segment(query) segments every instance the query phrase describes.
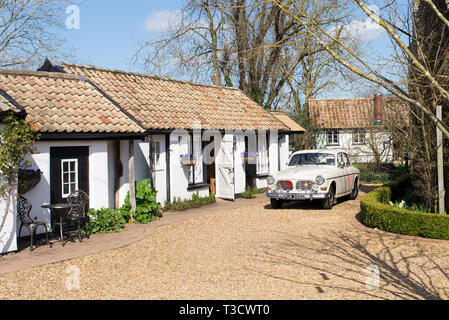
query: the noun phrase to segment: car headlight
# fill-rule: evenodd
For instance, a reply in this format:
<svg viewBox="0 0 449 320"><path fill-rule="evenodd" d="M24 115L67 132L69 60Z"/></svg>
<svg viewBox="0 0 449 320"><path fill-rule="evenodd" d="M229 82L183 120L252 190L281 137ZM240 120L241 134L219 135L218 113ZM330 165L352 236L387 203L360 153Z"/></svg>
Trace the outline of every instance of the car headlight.
<svg viewBox="0 0 449 320"><path fill-rule="evenodd" d="M325 183L326 179L323 177L322 176L318 176L315 181L317 185L323 185Z"/></svg>
<svg viewBox="0 0 449 320"><path fill-rule="evenodd" d="M268 185L272 185L275 184L275 180L273 176L269 176L267 180L268 184Z"/></svg>

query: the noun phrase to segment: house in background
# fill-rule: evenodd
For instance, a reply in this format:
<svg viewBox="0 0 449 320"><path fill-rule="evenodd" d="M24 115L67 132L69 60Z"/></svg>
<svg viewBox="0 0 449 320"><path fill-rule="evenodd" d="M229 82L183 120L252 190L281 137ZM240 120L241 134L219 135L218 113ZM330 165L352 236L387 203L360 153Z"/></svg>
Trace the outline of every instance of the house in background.
<svg viewBox="0 0 449 320"><path fill-rule="evenodd" d="M34 188L23 195L34 205L30 216L51 226L51 216L49 210L40 208L43 204L65 202L68 195L79 188L90 195L89 207L96 209L121 207L129 191L130 177L134 176L136 181L151 178L154 187L158 192L157 199L161 204L176 199L189 199L196 193L206 197L214 190L217 197L233 200L249 186L266 188L268 176L285 167L290 135L295 131L253 101L238 89L211 86L158 78L132 73L71 64L56 65L48 60L38 72L0 70L0 97L4 102L2 108L12 108L23 116L41 135L35 146L38 153L31 156L32 169L42 171L41 181ZM13 209L11 219L8 223L9 241L15 243L16 213ZM243 153L254 151L259 155L254 163L245 163ZM196 161L190 165L185 165L180 156L194 154ZM206 164L202 158L205 151L211 151L212 162ZM14 251L14 246L1 245L0 252ZM27 236L25 229L21 236ZM214 150L208 149L213 144Z"/></svg>
<svg viewBox="0 0 449 320"><path fill-rule="evenodd" d="M376 157L382 162L387 163L394 161L396 145L390 130L392 122L403 123L405 127L408 123L408 116L407 107L402 103L396 99L385 99L381 95L377 95L373 98L337 99L313 99L309 100L309 110L311 122L320 130L317 139L317 148L330 149L342 149L347 151L354 163L369 163L375 161Z"/></svg>

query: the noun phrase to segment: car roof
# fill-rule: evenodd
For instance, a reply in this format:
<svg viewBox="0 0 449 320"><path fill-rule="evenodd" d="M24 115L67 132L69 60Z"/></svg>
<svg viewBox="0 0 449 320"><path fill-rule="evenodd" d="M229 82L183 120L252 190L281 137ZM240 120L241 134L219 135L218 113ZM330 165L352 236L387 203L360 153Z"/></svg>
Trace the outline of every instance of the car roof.
<svg viewBox="0 0 449 320"><path fill-rule="evenodd" d="M339 153L346 153L347 155L347 152L341 149L316 149L314 150L303 150L295 152L293 155L299 154L312 153L324 153L337 155Z"/></svg>

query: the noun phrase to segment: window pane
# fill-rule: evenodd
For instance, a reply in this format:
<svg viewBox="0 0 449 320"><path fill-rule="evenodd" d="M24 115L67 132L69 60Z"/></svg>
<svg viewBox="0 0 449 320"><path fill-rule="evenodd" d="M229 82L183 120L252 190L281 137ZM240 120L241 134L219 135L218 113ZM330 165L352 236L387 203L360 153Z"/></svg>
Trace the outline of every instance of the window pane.
<svg viewBox="0 0 449 320"><path fill-rule="evenodd" d="M76 173L71 173L70 176L70 182L76 182Z"/></svg>
<svg viewBox="0 0 449 320"><path fill-rule="evenodd" d="M68 173L64 173L63 175L63 179L62 183L66 183L70 181L68 181L69 177L69 174Z"/></svg>
<svg viewBox="0 0 449 320"><path fill-rule="evenodd" d="M73 172L75 171L75 162L70 162L70 171Z"/></svg>
<svg viewBox="0 0 449 320"><path fill-rule="evenodd" d="M74 193L72 192L76 191L76 183L72 183L70 186L70 193Z"/></svg>
<svg viewBox="0 0 449 320"><path fill-rule="evenodd" d="M64 194L68 194L69 192L69 185L68 184L64 184L63 187L63 192Z"/></svg>
<svg viewBox="0 0 449 320"><path fill-rule="evenodd" d="M67 172L69 167L68 166L68 162L63 162L63 172Z"/></svg>

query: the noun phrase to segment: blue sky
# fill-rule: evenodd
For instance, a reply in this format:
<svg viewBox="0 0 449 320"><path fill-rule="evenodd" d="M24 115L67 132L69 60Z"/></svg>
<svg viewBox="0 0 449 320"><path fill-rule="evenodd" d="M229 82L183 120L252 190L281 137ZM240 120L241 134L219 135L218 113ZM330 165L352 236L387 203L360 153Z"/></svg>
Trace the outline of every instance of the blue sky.
<svg viewBox="0 0 449 320"><path fill-rule="evenodd" d="M110 1L104 0L85 0L80 6L80 30L66 30L60 33L66 41L66 46L74 57L74 62L130 71L140 71L139 66L130 65L130 59L137 51L139 41L148 40L157 33L146 30L147 18L152 17L164 18L157 12L173 12L182 8L182 0L151 1L147 0Z"/></svg>

